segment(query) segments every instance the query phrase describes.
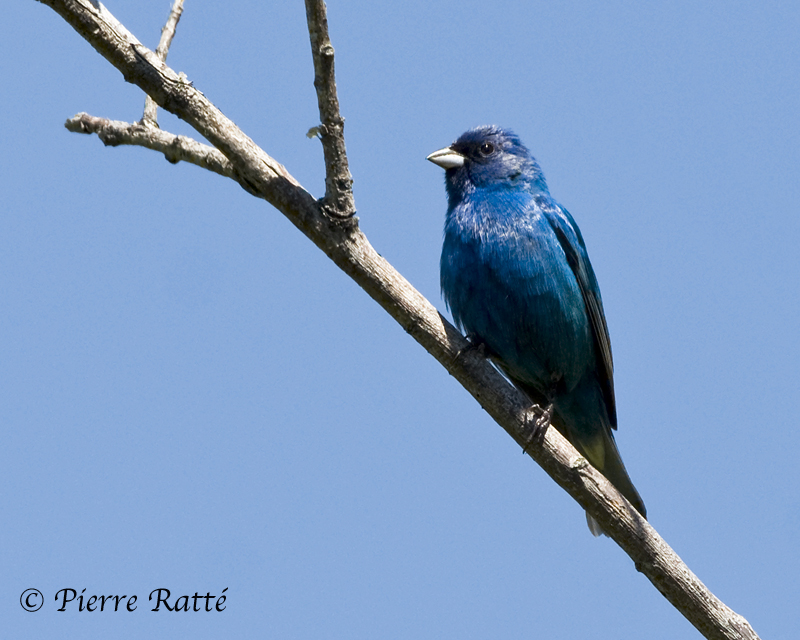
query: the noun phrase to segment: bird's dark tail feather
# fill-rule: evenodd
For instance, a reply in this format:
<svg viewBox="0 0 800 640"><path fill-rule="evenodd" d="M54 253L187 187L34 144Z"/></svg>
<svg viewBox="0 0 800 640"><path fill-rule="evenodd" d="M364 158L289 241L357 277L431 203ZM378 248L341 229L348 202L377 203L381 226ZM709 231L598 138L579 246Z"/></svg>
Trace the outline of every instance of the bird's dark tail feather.
<svg viewBox="0 0 800 640"><path fill-rule="evenodd" d="M579 434L570 429L562 416L557 412L552 416L551 424L558 429L589 462L605 476L642 516L646 518L646 510L642 499L633 484L623 463L611 431L608 426L601 427L592 435ZM518 387L524 391L534 403L542 407L547 406L548 402L547 398L533 387L519 381L515 381ZM589 528L594 536L605 535L598 522L587 513L586 517Z"/></svg>
<svg viewBox="0 0 800 640"><path fill-rule="evenodd" d="M633 484L623 463L614 439L609 429L605 428L588 440L584 435L582 441L576 442L573 438L569 438L580 452L605 476L642 516L646 518L646 509L642 499ZM587 522L590 530L596 537L604 533L599 524L587 512Z"/></svg>

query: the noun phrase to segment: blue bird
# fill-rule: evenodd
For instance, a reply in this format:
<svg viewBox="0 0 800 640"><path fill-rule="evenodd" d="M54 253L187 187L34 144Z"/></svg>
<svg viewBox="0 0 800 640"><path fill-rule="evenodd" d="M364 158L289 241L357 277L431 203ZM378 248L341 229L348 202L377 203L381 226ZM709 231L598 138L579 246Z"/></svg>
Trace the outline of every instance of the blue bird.
<svg viewBox="0 0 800 640"><path fill-rule="evenodd" d="M442 294L456 322L476 344L480 344L520 390L551 414L551 422L627 499L643 517L646 509L622 462L611 430L617 428L611 347L599 288L580 230L569 212L551 197L540 166L515 133L492 125L469 130L450 146L434 152L426 158L444 169L448 202L440 270ZM588 525L595 536L603 531L587 513Z"/></svg>

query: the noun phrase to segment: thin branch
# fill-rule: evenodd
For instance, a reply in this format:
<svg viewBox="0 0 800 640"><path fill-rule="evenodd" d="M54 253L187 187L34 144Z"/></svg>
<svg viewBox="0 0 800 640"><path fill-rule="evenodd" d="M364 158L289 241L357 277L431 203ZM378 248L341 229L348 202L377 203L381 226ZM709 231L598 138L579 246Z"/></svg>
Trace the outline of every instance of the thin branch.
<svg viewBox="0 0 800 640"><path fill-rule="evenodd" d="M188 82L166 66L153 52L145 48L98 3L95 7L90 0L38 0L57 11L92 46L122 72L125 79L138 85L164 108L188 122L230 160L236 178L252 193L269 201L347 273L475 397L484 409L538 462L549 475L592 515L666 598L707 638L725 640L757 640L758 636L743 617L739 616L713 595L654 530L598 471L593 468L556 429L548 429L541 442L527 443L526 436L530 412L529 401L474 350L468 350L464 337L371 246L354 219L333 219L313 197L300 186L282 166L264 152ZM309 26L312 37L316 28Z"/></svg>
<svg viewBox="0 0 800 640"><path fill-rule="evenodd" d="M162 62L166 62L168 51L175 34L177 26L183 11L183 0L175 0L166 23L162 30L160 41L155 53ZM157 104L148 94L145 99L144 113L141 122L146 125L157 127Z"/></svg>
<svg viewBox="0 0 800 640"><path fill-rule="evenodd" d="M324 210L330 215L342 218L348 218L356 214L352 190L353 181L349 169L344 140L344 119L340 113L334 70L334 50L329 38L325 2L321 0L305 0L307 19L315 74L314 85L316 90L321 121L321 125L317 130L322 143L326 168L326 192L324 200Z"/></svg>
<svg viewBox="0 0 800 640"><path fill-rule="evenodd" d="M169 48L174 37L177 26L183 11L183 0L175 0L170 12L167 22L163 28L159 44L156 50L156 54L162 61L166 61Z"/></svg>
<svg viewBox="0 0 800 640"><path fill-rule="evenodd" d="M169 162L175 164L181 161L185 161L223 176L236 179L236 175L231 164L223 154L213 147L203 144L185 136L175 135L141 123L129 123L91 116L85 113L80 113L65 122L65 127L72 132L97 135L106 146L128 145L145 147L163 153Z"/></svg>

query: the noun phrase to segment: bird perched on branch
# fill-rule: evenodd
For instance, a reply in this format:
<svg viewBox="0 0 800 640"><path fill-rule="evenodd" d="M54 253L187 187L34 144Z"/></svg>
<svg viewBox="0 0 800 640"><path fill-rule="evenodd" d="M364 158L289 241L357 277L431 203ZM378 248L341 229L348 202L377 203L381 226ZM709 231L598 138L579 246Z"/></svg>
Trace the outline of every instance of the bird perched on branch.
<svg viewBox="0 0 800 640"><path fill-rule="evenodd" d="M611 347L599 287L580 231L571 214L551 197L541 168L514 132L490 125L468 130L451 145L427 156L430 161L444 168L448 203L441 260L441 285L443 296L456 322L476 344L480 344L520 390L545 410L553 425L621 492L643 517L647 511L624 466L611 431L617 427ZM597 522L587 515L590 529L596 536L603 532Z"/></svg>

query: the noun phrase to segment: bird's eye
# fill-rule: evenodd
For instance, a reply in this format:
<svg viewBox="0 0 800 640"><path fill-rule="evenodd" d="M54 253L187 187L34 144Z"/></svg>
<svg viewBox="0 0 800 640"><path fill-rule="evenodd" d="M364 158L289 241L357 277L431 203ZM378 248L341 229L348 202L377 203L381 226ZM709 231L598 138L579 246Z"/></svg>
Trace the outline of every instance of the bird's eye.
<svg viewBox="0 0 800 640"><path fill-rule="evenodd" d="M489 156L494 152L495 148L493 144L488 142L484 142L479 148L480 153L485 157Z"/></svg>

